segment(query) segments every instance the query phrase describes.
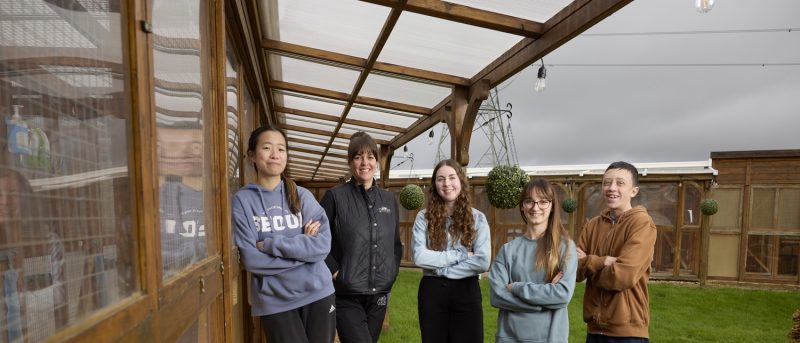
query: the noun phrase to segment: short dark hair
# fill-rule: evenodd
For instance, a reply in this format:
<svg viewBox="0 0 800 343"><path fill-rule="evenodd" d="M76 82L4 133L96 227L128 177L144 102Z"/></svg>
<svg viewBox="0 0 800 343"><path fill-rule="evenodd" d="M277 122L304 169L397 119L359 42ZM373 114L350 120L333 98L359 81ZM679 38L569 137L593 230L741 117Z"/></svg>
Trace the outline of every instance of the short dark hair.
<svg viewBox="0 0 800 343"><path fill-rule="evenodd" d="M363 131L360 131L355 133L351 136L348 148L348 162L350 162L358 155L364 151L370 151L374 155L377 160L378 156L378 151L377 144L370 135Z"/></svg>
<svg viewBox="0 0 800 343"><path fill-rule="evenodd" d="M622 161L618 161L610 164L606 170L606 172L613 169L622 169L628 171L631 175L633 186L635 187L639 185L638 175L639 175L637 168L631 164L627 162Z"/></svg>

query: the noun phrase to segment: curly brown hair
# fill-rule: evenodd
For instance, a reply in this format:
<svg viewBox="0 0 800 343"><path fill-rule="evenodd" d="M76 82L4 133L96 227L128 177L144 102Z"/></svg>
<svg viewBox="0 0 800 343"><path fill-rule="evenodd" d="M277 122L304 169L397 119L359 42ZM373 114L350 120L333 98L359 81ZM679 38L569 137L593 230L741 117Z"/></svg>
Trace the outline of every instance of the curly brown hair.
<svg viewBox="0 0 800 343"><path fill-rule="evenodd" d="M429 190L430 195L428 199L425 217L428 223L427 238L428 249L442 251L447 248L447 236L448 230L454 241L460 241L462 246L468 249L471 248L476 235L475 222L472 212L472 199L469 194L470 188L464 169L456 161L449 159L438 163L434 169ZM445 203L436 190L436 176L439 169L444 166L448 166L455 170L461 185L461 191L456 199L453 211L451 216L453 223L449 228L446 227L447 211Z"/></svg>

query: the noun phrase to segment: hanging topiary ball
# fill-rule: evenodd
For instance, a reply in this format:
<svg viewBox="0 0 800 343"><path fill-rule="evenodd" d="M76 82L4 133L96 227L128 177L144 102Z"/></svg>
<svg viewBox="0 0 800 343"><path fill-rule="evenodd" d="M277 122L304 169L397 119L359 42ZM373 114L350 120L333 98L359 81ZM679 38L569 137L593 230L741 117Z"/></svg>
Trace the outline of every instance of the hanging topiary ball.
<svg viewBox="0 0 800 343"><path fill-rule="evenodd" d="M562 200L562 208L566 213L570 213L574 212L577 208L578 204L576 199L569 198Z"/></svg>
<svg viewBox="0 0 800 343"><path fill-rule="evenodd" d="M399 198L401 206L407 210L412 211L416 210L422 207L425 198L423 189L419 186L415 184L408 184L401 189L399 193Z"/></svg>
<svg viewBox="0 0 800 343"><path fill-rule="evenodd" d="M490 204L496 208L508 209L517 207L522 191L525 185L529 180L528 175L518 166L512 166L504 165L494 167L487 175L486 191Z"/></svg>
<svg viewBox="0 0 800 343"><path fill-rule="evenodd" d="M701 202L700 206L701 212L705 215L713 215L718 212L719 208L718 202L716 200L712 199L705 199Z"/></svg>

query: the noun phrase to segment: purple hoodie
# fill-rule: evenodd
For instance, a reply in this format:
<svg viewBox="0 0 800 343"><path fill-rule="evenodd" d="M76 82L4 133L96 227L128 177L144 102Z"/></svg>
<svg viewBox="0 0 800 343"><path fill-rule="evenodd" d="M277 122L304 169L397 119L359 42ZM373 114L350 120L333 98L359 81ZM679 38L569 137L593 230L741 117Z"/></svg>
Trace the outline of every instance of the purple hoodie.
<svg viewBox="0 0 800 343"><path fill-rule="evenodd" d="M301 307L326 297L334 293L331 274L324 261L330 250L331 238L330 227L325 212L308 190L298 186L297 190L301 205L300 213L292 214L284 193L284 184L283 181L272 191L255 184L249 184L238 191L232 201L232 210L234 230L234 239L246 270L252 274L250 292L251 315L261 316L283 312ZM317 234L313 236L303 235L303 225L313 220L320 221L321 225ZM265 241L260 251L255 244L259 241Z"/></svg>

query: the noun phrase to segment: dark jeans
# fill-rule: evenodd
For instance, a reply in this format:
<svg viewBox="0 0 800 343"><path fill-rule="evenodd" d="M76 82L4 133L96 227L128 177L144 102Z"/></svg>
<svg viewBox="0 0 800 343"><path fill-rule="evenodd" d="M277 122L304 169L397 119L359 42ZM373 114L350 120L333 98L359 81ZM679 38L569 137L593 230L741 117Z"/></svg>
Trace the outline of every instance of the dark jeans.
<svg viewBox="0 0 800 343"><path fill-rule="evenodd" d="M633 337L617 337L609 336L594 334L587 334L586 343L649 343L649 338Z"/></svg>
<svg viewBox="0 0 800 343"><path fill-rule="evenodd" d="M336 318L335 297L333 294L310 304L292 310L260 317L264 333L269 343L334 343Z"/></svg>
<svg viewBox="0 0 800 343"><path fill-rule="evenodd" d="M420 328L423 343L456 343L483 342L483 316L481 291L477 276L463 279L451 279L436 277L424 276L420 283L418 294L418 307Z"/></svg>
<svg viewBox="0 0 800 343"><path fill-rule="evenodd" d="M389 297L389 293L382 293L371 295L364 295L344 296L340 295L336 297L337 315L337 329L340 342L345 343L374 343L378 342L387 308Z"/></svg>

